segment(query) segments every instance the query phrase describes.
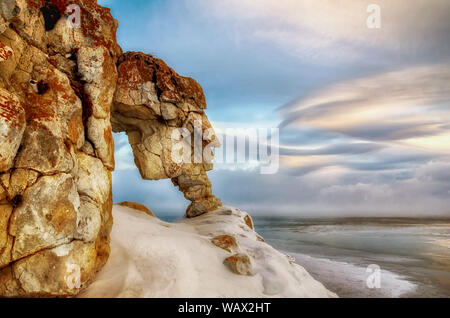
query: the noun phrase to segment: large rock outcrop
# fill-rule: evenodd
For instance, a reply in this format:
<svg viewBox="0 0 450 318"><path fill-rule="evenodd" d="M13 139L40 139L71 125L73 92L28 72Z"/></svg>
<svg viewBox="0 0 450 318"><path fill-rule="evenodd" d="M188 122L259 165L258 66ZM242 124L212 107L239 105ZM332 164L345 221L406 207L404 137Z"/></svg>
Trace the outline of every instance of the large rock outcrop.
<svg viewBox="0 0 450 318"><path fill-rule="evenodd" d="M110 110L117 81L116 62L122 52L115 39L117 23L111 16L108 10L97 5L96 1L68 1L2 0L0 7L0 296L68 296L77 294L106 262L109 254L109 235L112 224L112 206L111 173L114 167L114 150L110 120ZM66 10L68 3L77 3L81 11L81 28L75 28L67 23Z"/></svg>
<svg viewBox="0 0 450 318"><path fill-rule="evenodd" d="M184 194L186 199L192 201L186 212L188 217L194 217L215 209L221 205L220 200L213 196L210 182L205 172L212 169L212 164L204 158L212 158L211 150L208 146L218 146L217 139L205 114L206 103L202 88L195 80L178 75L161 60L142 53L128 52L121 57L118 62L118 84L114 99L112 115L113 131L118 132L126 131L134 154L136 164L143 179L154 180L171 178L173 182ZM172 137L183 127L187 135L185 142L188 142L188 158L172 158L181 140ZM196 133L200 141L193 140Z"/></svg>
<svg viewBox="0 0 450 318"><path fill-rule="evenodd" d="M193 80L179 76L162 61L141 53L123 53L116 40L117 21L112 17L109 10L98 5L95 0L1 0L0 5L0 296L13 297L28 296L72 296L88 285L96 273L106 262L110 253L109 236L112 225L112 191L111 172L114 168L114 147L112 131L126 131L133 149L137 165L144 179L170 178L192 203L187 212L187 216L195 216L214 209L222 204L212 194L206 172L212 168L212 164L200 162L175 164L171 159L171 131L179 126L193 130L196 119L202 120L201 131L211 127L204 113L205 101L201 87ZM214 139L212 134L204 143Z"/></svg>

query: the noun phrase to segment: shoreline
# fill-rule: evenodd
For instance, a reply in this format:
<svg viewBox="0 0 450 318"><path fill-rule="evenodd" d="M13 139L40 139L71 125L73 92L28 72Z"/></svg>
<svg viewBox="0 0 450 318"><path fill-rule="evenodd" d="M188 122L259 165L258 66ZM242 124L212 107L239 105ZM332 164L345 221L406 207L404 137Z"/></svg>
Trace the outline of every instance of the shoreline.
<svg viewBox="0 0 450 318"><path fill-rule="evenodd" d="M367 268L362 266L349 263L311 256L304 254L282 251L295 259L296 263L305 268L315 279L319 281L328 289L335 293L342 298L389 298L408 297L408 295L415 294L419 286L415 283L411 281L405 276L403 276L389 270L381 269L380 282L380 288L369 289L366 282L370 273L366 272Z"/></svg>
<svg viewBox="0 0 450 318"><path fill-rule="evenodd" d="M257 231L272 245L296 258L297 263L306 268L315 278L341 297L409 297L414 298L431 297L448 298L450 294L450 259L447 254L450 243L450 223L446 221L438 222L434 219L398 218L389 220L368 218L337 223L330 219L317 219L313 220L273 218L269 221L264 218L255 218ZM366 278L371 274L365 272L370 263L378 265L382 273L380 290L372 290L366 287Z"/></svg>

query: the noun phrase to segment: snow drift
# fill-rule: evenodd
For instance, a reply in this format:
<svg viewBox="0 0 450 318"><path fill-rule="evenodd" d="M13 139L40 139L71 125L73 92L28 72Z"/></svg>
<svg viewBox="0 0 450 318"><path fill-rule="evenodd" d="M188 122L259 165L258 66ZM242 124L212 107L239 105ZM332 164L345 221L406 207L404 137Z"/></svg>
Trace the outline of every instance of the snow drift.
<svg viewBox="0 0 450 318"><path fill-rule="evenodd" d="M320 283L315 280L300 266L292 262L290 258L265 243L251 227L248 214L235 208L223 207L215 211L193 219L184 219L175 223L167 223L129 207L114 206L113 211L115 223L111 236L111 258L92 284L78 297L186 297L190 298L219 297L337 297L334 293L330 292ZM232 255L232 252L248 255L251 261L252 275L238 275L224 264L224 260ZM228 235L234 237L237 244L237 250L230 252L213 244L211 239L222 235Z"/></svg>

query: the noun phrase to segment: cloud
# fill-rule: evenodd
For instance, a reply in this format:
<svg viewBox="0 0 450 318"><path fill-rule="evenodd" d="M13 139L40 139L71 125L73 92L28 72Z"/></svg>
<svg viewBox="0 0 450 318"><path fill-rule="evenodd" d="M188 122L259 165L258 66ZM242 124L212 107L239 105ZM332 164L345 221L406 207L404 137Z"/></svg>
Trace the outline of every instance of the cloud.
<svg viewBox="0 0 450 318"><path fill-rule="evenodd" d="M340 216L422 216L440 215L450 216L449 203L450 179L441 178L436 179L439 169L450 168L449 162L432 161L419 167L408 176L402 171L387 174L367 172L351 172L331 167L314 173L297 177L283 174L270 176L262 176L253 172L244 172L215 171L210 174L213 184L213 190L223 199L225 204L237 206L259 215L299 215L307 217Z"/></svg>
<svg viewBox="0 0 450 318"><path fill-rule="evenodd" d="M413 137L432 136L447 132L449 130L443 127L442 123L434 121L410 122L412 123L404 122L390 122L386 121L386 122L356 124L342 131L346 135L365 140L404 140Z"/></svg>
<svg viewBox="0 0 450 318"><path fill-rule="evenodd" d="M446 105L450 102L450 63L407 68L403 70L383 73L373 76L343 82L323 88L308 98L303 98L282 108L285 118L280 127L297 124L354 136L362 136L367 139L394 138L405 139L408 132L413 136L420 134L437 134L446 130L450 119L450 111L448 107L436 107Z"/></svg>
<svg viewBox="0 0 450 318"><path fill-rule="evenodd" d="M438 153L420 150L403 146L391 146L379 147L375 144L364 149L342 148L339 146L335 148L337 151L319 153L306 153L302 156L300 153L290 154L286 154L281 157L282 171L287 174L298 176L308 174L327 167L338 167L345 168L345 171L368 171L379 172L395 170L402 170L413 169L434 159L441 159L446 157ZM335 147L328 147L327 148L332 149Z"/></svg>
<svg viewBox="0 0 450 318"><path fill-rule="evenodd" d="M323 155L350 154L363 154L379 150L384 146L380 145L371 143L342 143L338 144L334 144L329 146L321 147L313 149L303 149L287 147L280 147L280 155L291 156L300 156Z"/></svg>
<svg viewBox="0 0 450 318"><path fill-rule="evenodd" d="M381 29L369 29L366 24L368 7L374 1L365 0L361 1L345 0L340 1L330 0L282 0L278 1L266 0L240 0L216 1L196 0L199 8L208 8L210 13L228 22L239 31L239 38L243 41L259 41L273 44L283 47L294 55L323 63L329 61L352 62L370 57L380 63L386 63L382 56L399 61L406 56L410 59L448 57L450 46L448 39L450 32L450 23L448 19L450 4L447 0L432 0L428 1L418 0L401 1L381 0L375 1L381 8Z"/></svg>
<svg viewBox="0 0 450 318"><path fill-rule="evenodd" d="M297 176L303 176L325 168L334 167L344 168L348 171L369 171L376 172L414 169L434 159L442 160L450 155L450 132L449 128L450 118L450 63L410 67L402 70L387 72L338 83L320 89L306 97L290 103L279 109L284 118L279 127L282 144L279 152L284 156L281 162L287 173Z"/></svg>
<svg viewBox="0 0 450 318"><path fill-rule="evenodd" d="M338 83L321 89L307 97L291 103L280 109L284 117L280 125L281 137L287 131L288 138L280 138L290 140L290 147L295 149L295 139L299 140L297 146L302 144L301 131L315 132L317 148L322 150L322 154L339 154L340 149L341 158L331 158L329 163L320 166L343 165L353 169L369 169L372 164L375 171L384 166L388 169L393 166L415 161L421 162L449 154L448 143L450 139L450 109L444 105L450 105L450 63L433 65L419 66ZM287 155L313 155L314 153L302 151L291 151L283 152ZM346 155L358 155L360 161L356 163ZM336 136L327 141L322 136ZM292 137L292 131L299 133L296 137ZM391 162L390 157L400 158ZM319 145L326 144L325 148Z"/></svg>
<svg viewBox="0 0 450 318"><path fill-rule="evenodd" d="M285 126L281 128L280 141L283 145L287 146L292 145L305 145L303 146L311 145L337 143L350 142L349 138L345 138L342 134L330 131L315 128L311 127L295 126Z"/></svg>
<svg viewBox="0 0 450 318"><path fill-rule="evenodd" d="M385 72L342 82L324 87L279 109L285 118L280 125L282 141L287 143L281 147L283 172L296 178L283 192L292 188L305 190L305 183L314 185L312 190L300 205L303 209L324 213L334 211L340 215L364 213L372 215L410 215L433 213L448 215L450 199L450 178L446 172L450 164L450 108L450 63L444 63L409 67L401 70ZM332 171L335 176L331 181L327 175Z"/></svg>
<svg viewBox="0 0 450 318"><path fill-rule="evenodd" d="M222 0L115 1L101 0L104 5L111 5L113 14L119 21L118 39L124 50L140 50L161 57L180 74L194 77L203 86L208 102L207 113L211 121L226 122L222 127L274 127L281 121L280 172L275 175L260 175L256 165L220 165L210 174L214 193L227 204L234 205L255 214L262 213L270 215L286 214L307 216L384 215L449 214L450 182L450 149L449 92L450 22L448 15L450 4L449 0L380 0L383 27L379 30L370 30L366 28L367 6L374 1L332 0ZM182 215L188 203L168 179L156 182L140 180L126 136L115 135L117 168L113 175L115 201L133 200L145 203L157 213L175 213ZM272 111L284 104L277 114Z"/></svg>

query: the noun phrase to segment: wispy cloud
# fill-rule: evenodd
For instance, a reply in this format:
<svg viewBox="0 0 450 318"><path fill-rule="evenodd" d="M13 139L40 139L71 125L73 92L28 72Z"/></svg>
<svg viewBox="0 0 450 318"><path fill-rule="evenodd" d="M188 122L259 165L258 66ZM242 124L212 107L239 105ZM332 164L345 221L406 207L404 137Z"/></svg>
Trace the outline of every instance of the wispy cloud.
<svg viewBox="0 0 450 318"><path fill-rule="evenodd" d="M324 142L320 139L316 140L319 148L314 151L295 150L295 140L290 140L290 148L281 152L287 156L330 155L328 163L323 162L316 168L338 165L357 170L388 170L398 168L403 168L412 163L418 164L450 154L443 144L450 135L449 125L450 121L450 64L446 63L426 66L412 67L398 71L389 72L336 84L324 88L304 99L300 99L281 108L285 118L280 125L282 132L287 129L289 134L296 128L317 130L317 134L341 136ZM302 137L299 133L298 147L302 144ZM299 164L299 170L304 171L303 164ZM344 145L340 140L348 140ZM429 146L423 148L420 144Z"/></svg>
<svg viewBox="0 0 450 318"><path fill-rule="evenodd" d="M285 214L311 217L332 216L410 216L449 215L449 206L450 185L448 173L440 174L440 171L450 171L450 166L449 162L432 160L413 169L406 169L387 172L379 171L358 171L332 166L311 172L307 174L282 174L270 176L262 176L257 173L245 172L218 171L211 173L214 191L224 199L227 204L239 206L253 213L270 215ZM229 186L236 183L240 186Z"/></svg>
<svg viewBox="0 0 450 318"><path fill-rule="evenodd" d="M277 175L263 176L251 165L221 165L210 174L215 192L225 203L235 205L255 213L264 212L272 215L281 212L314 216L326 211L329 215L364 214L405 215L435 213L449 213L450 199L450 132L450 18L450 0L278 0L200 0L134 1L102 0L102 4L111 6L115 17L119 19L119 41L125 50L140 50L160 56L179 73L196 78L204 88L207 97L209 118L220 128L272 127L280 124L281 132L280 138L281 170ZM114 174L115 200L130 199L144 202L158 210L176 209L181 213L187 203L169 181L153 182L140 180L125 136L116 136L116 154L117 170ZM382 27L375 30L366 28L367 6L374 2L381 6Z"/></svg>
<svg viewBox="0 0 450 318"><path fill-rule="evenodd" d="M319 63L326 63L330 61L349 62L353 63L369 57L381 63L386 56L397 60L406 57L410 58L448 57L450 46L448 39L450 24L448 17L450 3L445 0L396 0L379 0L375 3L381 6L382 28L376 30L368 29L366 23L368 6L375 2L367 0L358 1L348 0L282 0L278 1L266 0L240 0L218 1L197 0L199 6L207 6L212 14L232 23L239 31L239 37L249 41L262 41L280 46L300 57L314 60Z"/></svg>

